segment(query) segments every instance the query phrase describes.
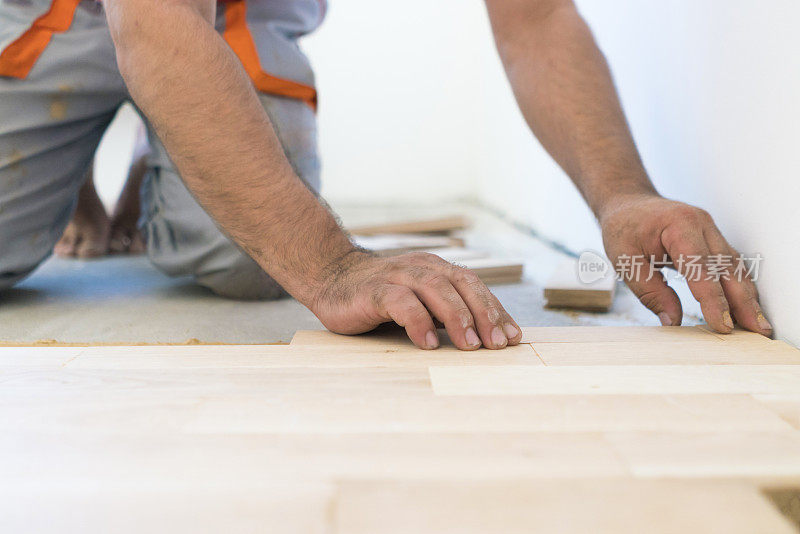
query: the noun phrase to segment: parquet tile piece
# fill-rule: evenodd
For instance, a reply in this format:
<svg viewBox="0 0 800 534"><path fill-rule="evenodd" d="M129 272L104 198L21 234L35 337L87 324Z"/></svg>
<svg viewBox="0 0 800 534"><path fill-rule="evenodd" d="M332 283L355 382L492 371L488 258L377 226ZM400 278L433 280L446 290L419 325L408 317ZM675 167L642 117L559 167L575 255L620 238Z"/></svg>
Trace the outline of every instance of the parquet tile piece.
<svg viewBox="0 0 800 534"><path fill-rule="evenodd" d="M696 327L622 326L575 326L573 327L522 327L523 333L522 342L529 343L546 342L571 343L582 342L586 343L627 342L667 343L682 342L721 342L721 338L708 331Z"/></svg>
<svg viewBox="0 0 800 534"><path fill-rule="evenodd" d="M657 432L653 433L610 433L605 436L620 454L635 476L642 477L686 477L690 478L705 477L800 477L800 433L793 430L781 432L737 433L717 433L695 434Z"/></svg>
<svg viewBox="0 0 800 534"><path fill-rule="evenodd" d="M430 367L432 387L437 395L515 395L570 394L593 395L620 394L786 394L800 391L800 365L696 365L688 366L668 365L614 366L516 366Z"/></svg>
<svg viewBox="0 0 800 534"><path fill-rule="evenodd" d="M419 352L402 329L392 328L379 330L366 334L351 336L336 334L326 330L300 330L296 332L291 341L291 346L356 348L360 349L368 347ZM501 356L506 352L522 355L535 354L528 343L521 343L520 345L509 347L498 351L482 348L476 353L489 353ZM436 351L430 351L431 354L449 351L464 355L466 351L461 351L452 344L444 329L438 329L438 335L441 345Z"/></svg>
<svg viewBox="0 0 800 534"><path fill-rule="evenodd" d="M452 346L444 347L431 351L418 349L409 343L402 341L395 344L367 343L349 343L346 337L344 344L334 337L334 345L219 346L149 347L142 349L138 347L88 348L66 366L71 369L171 369L214 368L289 368L298 367L321 368L364 368L371 367L426 368L431 365L482 365L489 364L544 365L528 344L497 351L483 349L476 351L461 351Z"/></svg>
<svg viewBox="0 0 800 534"><path fill-rule="evenodd" d="M56 368L61 367L80 354L83 348L79 347L6 347L0 346L0 375L6 370L17 369L21 367L32 368Z"/></svg>
<svg viewBox="0 0 800 534"><path fill-rule="evenodd" d="M604 366L627 365L696 365L711 364L728 365L739 364L762 365L787 364L800 364L800 350L780 342L772 342L763 344L745 343L712 343L695 341L664 344L647 342L568 343L535 343L531 345L546 365L591 365Z"/></svg>
<svg viewBox="0 0 800 534"><path fill-rule="evenodd" d="M505 480L476 483L469 481L422 483L415 481L344 481L339 483L335 505L336 532L343 534L383 534L456 532L464 534L499 532L506 534L526 534L533 532L616 534L622 533L683 534L691 532L725 534L761 532L789 533L794 531L787 521L768 503L755 487L739 482L704 481L700 482L673 481L611 480L588 479L575 481L553 480L545 483L522 480Z"/></svg>

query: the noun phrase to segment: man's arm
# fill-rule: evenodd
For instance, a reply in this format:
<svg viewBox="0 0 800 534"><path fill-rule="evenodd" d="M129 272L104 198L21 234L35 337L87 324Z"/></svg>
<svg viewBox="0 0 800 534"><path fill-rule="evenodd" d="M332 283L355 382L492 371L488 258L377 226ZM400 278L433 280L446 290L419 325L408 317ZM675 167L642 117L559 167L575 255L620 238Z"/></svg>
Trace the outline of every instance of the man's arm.
<svg viewBox="0 0 800 534"><path fill-rule="evenodd" d="M538 139L574 182L600 222L607 254L613 263L622 255L662 258L666 254L675 261L682 256L736 255L705 211L661 197L649 179L629 131L608 67L588 28L571 0L486 0L498 49L522 113ZM689 281L690 290L701 305L706 320L716 331L728 333L733 328L732 315L740 325L769 336L772 330L759 305L755 286L750 279L721 281L707 280L704 271L699 281ZM678 297L662 278L655 277L649 281L634 280L627 283L641 301L667 325L680 325L683 312Z"/></svg>
<svg viewBox="0 0 800 534"><path fill-rule="evenodd" d="M405 327L413 342L424 349L438 346L432 315L444 323L453 342L461 349L497 348L520 342L521 331L497 300L473 274L426 253L382 259L355 248L337 222L295 174L239 60L214 29L215 0L105 0L106 11L121 73L135 102L151 122L188 187L217 223L285 289L310 309L334 332L359 333L391 320Z"/></svg>

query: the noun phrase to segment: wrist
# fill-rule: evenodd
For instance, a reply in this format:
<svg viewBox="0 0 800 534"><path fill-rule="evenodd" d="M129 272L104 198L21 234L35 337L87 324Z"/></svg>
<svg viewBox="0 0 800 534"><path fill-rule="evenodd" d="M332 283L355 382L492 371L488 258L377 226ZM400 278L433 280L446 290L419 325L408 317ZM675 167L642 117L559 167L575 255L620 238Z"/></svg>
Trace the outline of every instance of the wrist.
<svg viewBox="0 0 800 534"><path fill-rule="evenodd" d="M605 219L619 210L638 202L650 200L656 198L662 198L646 176L642 179L626 181L618 181L602 192L592 204L592 209L601 225Z"/></svg>
<svg viewBox="0 0 800 534"><path fill-rule="evenodd" d="M311 276L305 285L306 291L298 300L316 314L321 302L330 298L334 288L340 285L350 272L366 261L374 257L374 253L351 244L349 247L329 256L320 264L320 268ZM347 290L339 292L338 299L347 300Z"/></svg>

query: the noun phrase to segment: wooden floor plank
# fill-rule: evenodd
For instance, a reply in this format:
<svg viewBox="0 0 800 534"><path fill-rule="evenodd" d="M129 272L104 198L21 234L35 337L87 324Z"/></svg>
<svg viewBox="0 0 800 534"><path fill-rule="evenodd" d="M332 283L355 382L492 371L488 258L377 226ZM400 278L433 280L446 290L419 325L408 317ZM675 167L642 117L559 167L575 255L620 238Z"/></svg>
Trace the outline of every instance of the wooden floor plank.
<svg viewBox="0 0 800 534"><path fill-rule="evenodd" d="M718 338L723 341L739 343L743 343L746 342L756 344L766 344L774 341L760 334L746 330L740 327L736 327L731 333L724 334L713 331L713 329L707 325L699 325L695 327L700 329Z"/></svg>
<svg viewBox="0 0 800 534"><path fill-rule="evenodd" d="M246 487L270 480L335 480L345 478L413 478L431 480L446 478L481 480L512 477L541 478L629 476L629 472L600 433L504 433L490 434L468 433L268 434L239 435L167 433L163 432L118 434L99 432L73 433L30 432L18 433L16 442L0 438L0 467L3 473L3 484L27 484L67 485L84 482L100 486L120 484L124 487L171 488L176 490L214 481Z"/></svg>
<svg viewBox="0 0 800 534"><path fill-rule="evenodd" d="M415 347L402 329L394 328L388 328L366 334L351 336L336 334L326 330L300 330L296 332L289 344L293 347L336 347L360 350L367 350L371 348L385 350L398 350L416 352L420 350ZM493 350L482 348L477 351L460 351L452 344L444 329L438 329L438 335L442 346L434 351L425 351L430 353L445 352L453 352L460 354L472 352L477 353L484 353L488 356L493 354L501 356L507 351L512 353L527 354L531 349L529 344L523 343L517 346L507 347L501 350Z"/></svg>
<svg viewBox="0 0 800 534"><path fill-rule="evenodd" d="M377 367L426 368L431 365L483 365L487 364L544 365L528 343L496 351L485 349L474 351L460 351L451 346L433 350L423 350L408 345L350 344L346 342L332 345L308 346L303 345L243 346L129 347L92 347L84 349L81 354L66 366L71 369L169 369L301 367L316 368L360 368Z"/></svg>
<svg viewBox="0 0 800 534"><path fill-rule="evenodd" d="M44 534L106 534L190 534L250 534L265 531L265 525L269 525L269 531L290 534L329 534L333 484L285 482L243 486L221 479L204 482L195 480L193 487L128 487L123 479L98 487L77 478L68 482L66 486L53 485L28 489L0 484L0 531L7 533Z"/></svg>
<svg viewBox="0 0 800 534"><path fill-rule="evenodd" d="M637 394L789 394L800 391L800 365L694 365L690 366L620 365L615 366L495 366L453 367L433 366L429 368L433 390L438 395L508 395L577 394L582 395Z"/></svg>
<svg viewBox="0 0 800 534"><path fill-rule="evenodd" d="M747 395L591 395L552 395L434 396L426 369L378 368L297 368L252 369L149 369L143 370L73 369L21 371L14 380L7 376L0 386L0 428L6 431L83 428L101 428L108 432L152 428L208 433L456 432L585 432L614 430L727 431L775 431L791 427L775 413Z"/></svg>
<svg viewBox="0 0 800 534"><path fill-rule="evenodd" d="M720 431L771 431L790 430L791 426L777 415L746 396L610 396L464 397L437 397L397 391L395 395L333 395L324 390L295 396L281 395L279 405L270 397L259 398L243 396L209 399L199 405L184 428L188 432L207 433L274 433L433 432L465 433L540 432L588 432L618 430L697 432ZM281 411L278 406L285 406L289 411Z"/></svg>
<svg viewBox="0 0 800 534"><path fill-rule="evenodd" d="M630 430L692 432L715 431L774 431L792 428L779 415L747 395L557 395L472 397L434 395L425 369L399 373L395 370L274 368L263 370L236 370L245 376L232 375L228 370L199 370L188 374L173 370L128 371L125 378L107 370L24 373L19 382L5 382L0 390L0 430L6 431L99 428L111 433L153 429L202 433L239 433L472 432L593 432Z"/></svg>
<svg viewBox="0 0 800 534"><path fill-rule="evenodd" d="M79 355L82 351L82 347L0 347L0 375L5 370L10 370L22 368L58 368L66 364Z"/></svg>
<svg viewBox="0 0 800 534"><path fill-rule="evenodd" d="M661 343L688 342L721 342L720 338L709 331L694 327L620 326L577 326L573 327L522 327L523 332L522 343L568 343L638 342Z"/></svg>
<svg viewBox="0 0 800 534"><path fill-rule="evenodd" d="M606 436L636 476L645 477L753 477L757 478L774 477L800 477L800 433L794 430L782 432L685 434L660 432L650 433L610 433Z"/></svg>
<svg viewBox="0 0 800 534"><path fill-rule="evenodd" d="M785 519L761 496L756 488L740 482L639 481L589 480L576 481L555 480L544 482L517 480L482 483L445 481L432 483L413 481L343 481L339 483L334 512L336 532L343 534L382 534L458 532L462 534L500 532L507 534L538 532L616 534L632 533L679 534L694 532L725 534L761 532L788 533L795 532Z"/></svg>
<svg viewBox="0 0 800 534"><path fill-rule="evenodd" d="M787 364L800 364L800 350L783 343L755 344L691 342L682 342L666 344L659 344L648 342L610 342L606 343L533 343L533 348L546 365L588 365L605 366L628 365L697 365L714 364L724 365L739 364L762 365Z"/></svg>
<svg viewBox="0 0 800 534"><path fill-rule="evenodd" d="M795 428L800 430L800 392L792 394L760 394L752 395L755 399L769 409L773 411Z"/></svg>
<svg viewBox="0 0 800 534"><path fill-rule="evenodd" d="M575 328L524 329L534 343L500 351L461 352L451 346L433 352L414 349L402 330L381 330L368 336L339 336L325 332L299 333L291 346L241 346L0 348L0 532L60 530L136 532L180 531L249 532L268 526L279 532L527 532L537 529L552 532L788 532L786 521L759 495L759 484L795 484L800 478L800 365L796 348L739 331L727 337L699 328Z"/></svg>

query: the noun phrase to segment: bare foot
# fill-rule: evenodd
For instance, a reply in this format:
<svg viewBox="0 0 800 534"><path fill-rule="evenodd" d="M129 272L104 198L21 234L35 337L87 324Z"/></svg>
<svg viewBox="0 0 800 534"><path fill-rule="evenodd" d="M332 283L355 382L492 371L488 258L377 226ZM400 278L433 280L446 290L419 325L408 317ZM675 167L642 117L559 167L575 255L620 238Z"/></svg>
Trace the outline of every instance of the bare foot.
<svg viewBox="0 0 800 534"><path fill-rule="evenodd" d="M79 193L77 207L72 219L68 224L63 234L54 247L54 251L57 256L64 257L91 258L107 255L109 249L110 221L94 187L91 170Z"/></svg>
<svg viewBox="0 0 800 534"><path fill-rule="evenodd" d="M115 254L141 254L145 252L145 243L137 225L140 214L140 188L146 169L145 158L140 158L132 164L124 187L117 202L111 221L110 253Z"/></svg>

